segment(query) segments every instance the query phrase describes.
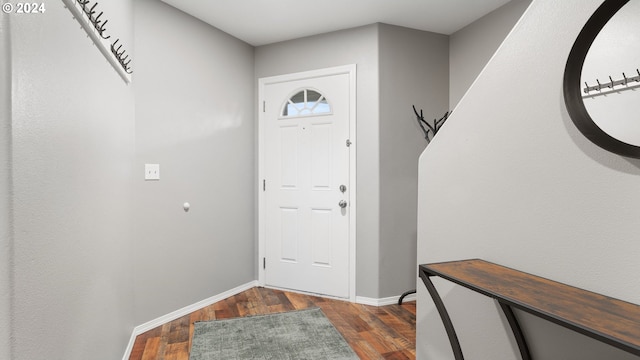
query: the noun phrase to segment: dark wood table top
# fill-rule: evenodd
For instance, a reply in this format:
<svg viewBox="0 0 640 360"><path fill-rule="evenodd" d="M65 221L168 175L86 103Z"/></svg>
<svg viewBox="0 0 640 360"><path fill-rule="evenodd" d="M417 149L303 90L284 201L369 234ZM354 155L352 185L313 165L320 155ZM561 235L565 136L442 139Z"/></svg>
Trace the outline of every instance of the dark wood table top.
<svg viewBox="0 0 640 360"><path fill-rule="evenodd" d="M517 308L604 342L633 354L640 355L640 306L627 302L519 271L479 259L419 265L420 271L429 276L438 276Z"/></svg>

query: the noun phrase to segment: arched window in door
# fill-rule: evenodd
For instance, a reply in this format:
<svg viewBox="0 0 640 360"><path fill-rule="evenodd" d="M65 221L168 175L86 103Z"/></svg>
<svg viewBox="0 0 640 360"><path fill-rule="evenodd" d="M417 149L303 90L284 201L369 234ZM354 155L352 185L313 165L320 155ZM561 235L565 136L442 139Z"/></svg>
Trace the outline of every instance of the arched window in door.
<svg viewBox="0 0 640 360"><path fill-rule="evenodd" d="M303 89L290 97L284 105L281 114L281 116L286 118L295 117L319 115L331 113L331 106L325 97L318 91L311 89Z"/></svg>

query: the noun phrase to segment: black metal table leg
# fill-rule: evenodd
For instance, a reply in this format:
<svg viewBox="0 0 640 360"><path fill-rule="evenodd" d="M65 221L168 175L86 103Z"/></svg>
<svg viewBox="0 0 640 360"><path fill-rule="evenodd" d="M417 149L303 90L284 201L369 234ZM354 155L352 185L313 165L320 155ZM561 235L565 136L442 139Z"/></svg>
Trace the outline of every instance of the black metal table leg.
<svg viewBox="0 0 640 360"><path fill-rule="evenodd" d="M447 312L443 302L438 293L435 287L428 277L430 275L420 269L419 275L425 285L431 296L442 320L446 331L456 360L464 360L462 352L458 338L450 318Z"/></svg>
<svg viewBox="0 0 640 360"><path fill-rule="evenodd" d="M530 354L529 349L521 329L513 311L511 307L508 305L499 301L499 303L508 321L514 335L515 339L517 343L523 360L531 360L532 358Z"/></svg>
<svg viewBox="0 0 640 360"><path fill-rule="evenodd" d="M415 288L414 290L410 290L406 292L401 295L398 301L398 305L402 305L403 299L407 296L411 294L415 294L416 292Z"/></svg>

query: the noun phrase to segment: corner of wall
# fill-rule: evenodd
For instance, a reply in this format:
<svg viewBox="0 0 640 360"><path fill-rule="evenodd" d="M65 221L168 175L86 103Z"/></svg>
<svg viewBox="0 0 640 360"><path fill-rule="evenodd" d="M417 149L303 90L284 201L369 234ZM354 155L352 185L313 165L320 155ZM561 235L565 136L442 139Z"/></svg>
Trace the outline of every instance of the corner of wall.
<svg viewBox="0 0 640 360"><path fill-rule="evenodd" d="M378 136L379 170L379 258L378 297L386 298L415 288L416 275L417 217L418 160L427 143L415 119L412 106L425 109L428 117L444 113L448 106L448 71L449 67L448 48L448 37L444 35L392 25L380 24L379 29L379 132Z"/></svg>
<svg viewBox="0 0 640 360"><path fill-rule="evenodd" d="M12 359L12 322L11 310L13 287L12 265L13 261L12 194L11 145L12 132L11 111L11 56L10 23L9 15L2 13L0 17L0 145L0 199L4 199L0 203L0 318L5 320L0 322L0 359Z"/></svg>

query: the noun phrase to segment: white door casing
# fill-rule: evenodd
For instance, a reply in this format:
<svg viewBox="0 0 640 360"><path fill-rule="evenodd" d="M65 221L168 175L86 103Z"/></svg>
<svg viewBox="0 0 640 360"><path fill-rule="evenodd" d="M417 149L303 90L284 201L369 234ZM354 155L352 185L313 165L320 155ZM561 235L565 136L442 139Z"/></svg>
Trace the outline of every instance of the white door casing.
<svg viewBox="0 0 640 360"><path fill-rule="evenodd" d="M260 285L313 293L355 301L355 98L355 65L346 66L259 79L259 281ZM324 109L319 114L307 113L283 116L283 110L292 96L299 94L295 103L308 93L312 106L311 95L319 93L324 97L330 110ZM346 191L341 192L340 185L346 186Z"/></svg>

